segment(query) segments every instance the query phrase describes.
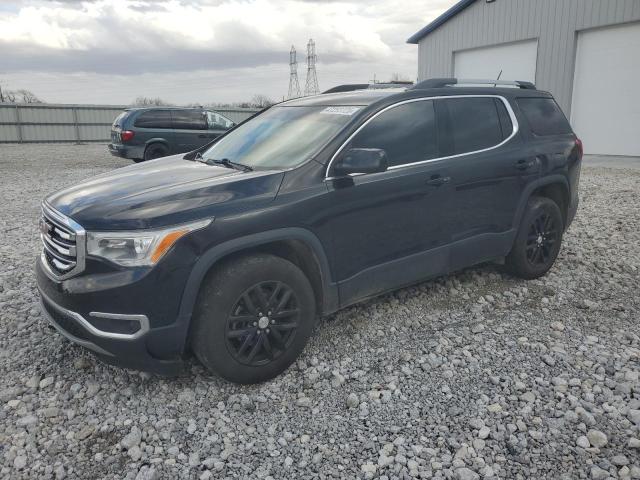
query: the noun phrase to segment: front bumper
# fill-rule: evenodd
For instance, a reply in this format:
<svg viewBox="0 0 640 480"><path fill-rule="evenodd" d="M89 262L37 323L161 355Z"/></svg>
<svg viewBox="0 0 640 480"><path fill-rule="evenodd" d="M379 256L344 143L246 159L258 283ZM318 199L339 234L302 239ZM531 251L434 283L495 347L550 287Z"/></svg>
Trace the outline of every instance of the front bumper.
<svg viewBox="0 0 640 480"><path fill-rule="evenodd" d="M85 275L61 281L50 278L39 257L36 266L37 279L43 313L51 325L72 342L90 350L107 363L118 366L164 374L177 374L182 370L184 348L188 324L187 319L169 318L171 311L175 311L170 304L180 299L180 293L175 291L173 295L163 295L164 302L157 298L149 287L150 282L157 285L155 276L134 276L116 286L113 277L106 274ZM166 315L164 319L158 314L161 310Z"/></svg>

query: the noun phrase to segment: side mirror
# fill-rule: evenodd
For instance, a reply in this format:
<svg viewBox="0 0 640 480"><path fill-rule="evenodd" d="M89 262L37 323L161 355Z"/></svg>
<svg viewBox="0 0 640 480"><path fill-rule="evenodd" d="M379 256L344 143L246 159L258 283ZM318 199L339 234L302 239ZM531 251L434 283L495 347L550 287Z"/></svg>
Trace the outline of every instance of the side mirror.
<svg viewBox="0 0 640 480"><path fill-rule="evenodd" d="M368 173L376 173L386 171L388 167L388 163L385 151L381 149L367 148L353 148L344 153L337 161L334 167L334 175L341 176L357 173L365 174Z"/></svg>

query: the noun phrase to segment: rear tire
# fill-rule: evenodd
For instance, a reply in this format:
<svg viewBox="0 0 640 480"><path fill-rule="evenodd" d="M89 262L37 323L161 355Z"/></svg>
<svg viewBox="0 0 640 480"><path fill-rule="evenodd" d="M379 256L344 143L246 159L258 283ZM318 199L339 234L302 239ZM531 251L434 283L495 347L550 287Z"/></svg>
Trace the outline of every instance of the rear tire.
<svg viewBox="0 0 640 480"><path fill-rule="evenodd" d="M296 265L280 257L264 254L256 254L225 263L208 275L200 291L193 319L191 345L195 354L206 368L232 382L247 384L265 381L275 377L288 368L302 352L312 332L316 316L315 296L311 284L305 275Z"/></svg>
<svg viewBox="0 0 640 480"><path fill-rule="evenodd" d="M515 276L526 279L534 279L545 275L553 265L560 250L564 226L562 214L557 204L552 200L546 197L532 197L528 201L513 247L506 259L505 264L506 269Z"/></svg>
<svg viewBox="0 0 640 480"><path fill-rule="evenodd" d="M168 148L164 145L160 143L152 143L146 147L144 154L144 160L150 160L163 157L169 154Z"/></svg>

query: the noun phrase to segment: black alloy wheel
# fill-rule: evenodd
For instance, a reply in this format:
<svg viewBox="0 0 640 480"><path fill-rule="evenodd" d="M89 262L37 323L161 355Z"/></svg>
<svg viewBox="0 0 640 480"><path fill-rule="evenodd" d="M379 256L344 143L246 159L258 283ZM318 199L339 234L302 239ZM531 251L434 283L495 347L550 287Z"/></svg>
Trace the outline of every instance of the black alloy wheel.
<svg viewBox="0 0 640 480"><path fill-rule="evenodd" d="M251 366L258 366L267 364L278 358L289 348L295 337L300 322L300 311L295 293L287 284L279 281L268 281L255 284L247 290L237 299L227 320L225 335L228 349L234 358L240 363Z"/></svg>
<svg viewBox="0 0 640 480"><path fill-rule="evenodd" d="M545 211L531 222L528 233L526 249L527 260L533 265L545 265L549 262L554 246L558 240L558 231L552 216Z"/></svg>
<svg viewBox="0 0 640 480"><path fill-rule="evenodd" d="M529 199L522 217L511 251L505 259L505 268L512 274L521 278L528 279L538 278L546 274L553 265L559 253L564 229L563 216L557 203L548 197L535 197Z"/></svg>
<svg viewBox="0 0 640 480"><path fill-rule="evenodd" d="M314 289L304 272L295 264L284 258L264 253L256 253L225 261L211 270L203 282L195 308L189 342L193 351L207 369L231 381L244 384L261 382L275 377L283 372L298 358L311 335L316 321L316 301Z"/></svg>

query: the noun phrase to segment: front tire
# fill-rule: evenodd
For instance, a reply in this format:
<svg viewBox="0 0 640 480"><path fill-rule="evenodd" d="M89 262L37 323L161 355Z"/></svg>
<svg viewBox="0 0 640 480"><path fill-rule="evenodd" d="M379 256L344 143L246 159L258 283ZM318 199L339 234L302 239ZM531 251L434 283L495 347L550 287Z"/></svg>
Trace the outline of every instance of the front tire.
<svg viewBox="0 0 640 480"><path fill-rule="evenodd" d="M288 368L302 352L312 332L316 316L315 296L309 280L296 265L280 257L264 254L256 254L225 263L207 276L201 289L194 315L191 342L194 353L206 368L230 381L245 384L262 382L275 377Z"/></svg>
<svg viewBox="0 0 640 480"><path fill-rule="evenodd" d="M557 204L551 199L544 197L532 197L528 201L513 247L506 259L505 265L508 271L514 275L526 279L534 279L544 276L553 265L560 250L564 226L562 214Z"/></svg>

